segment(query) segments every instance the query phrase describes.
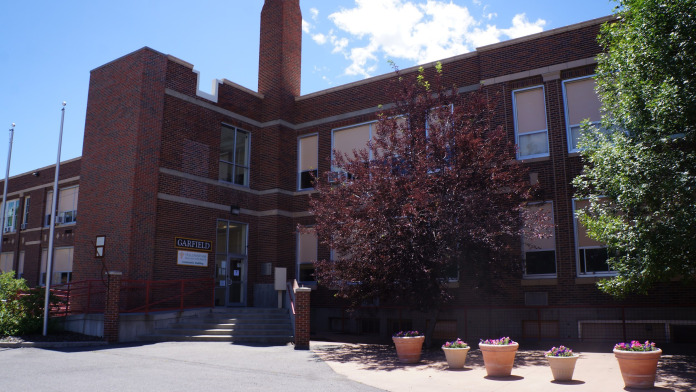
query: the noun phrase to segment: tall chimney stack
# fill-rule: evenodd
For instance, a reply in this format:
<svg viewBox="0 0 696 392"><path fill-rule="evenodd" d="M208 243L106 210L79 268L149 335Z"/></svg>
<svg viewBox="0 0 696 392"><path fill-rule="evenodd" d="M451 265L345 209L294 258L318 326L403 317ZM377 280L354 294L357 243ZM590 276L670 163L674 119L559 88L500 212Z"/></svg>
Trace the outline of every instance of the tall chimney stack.
<svg viewBox="0 0 696 392"><path fill-rule="evenodd" d="M276 107L281 112L266 114L284 116L291 109L294 98L300 95L301 77L301 53L302 31L302 19L299 0L265 0L261 15L260 45L258 91L265 95L266 103Z"/></svg>

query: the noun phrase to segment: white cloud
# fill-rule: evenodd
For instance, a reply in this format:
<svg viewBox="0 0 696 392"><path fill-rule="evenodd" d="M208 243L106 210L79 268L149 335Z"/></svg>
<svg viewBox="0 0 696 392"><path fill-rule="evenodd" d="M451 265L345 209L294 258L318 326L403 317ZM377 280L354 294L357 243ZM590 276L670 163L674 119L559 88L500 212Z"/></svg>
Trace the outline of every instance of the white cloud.
<svg viewBox="0 0 696 392"><path fill-rule="evenodd" d="M485 20L490 21L498 15L493 12L484 13L479 19L472 16L468 8L455 4L449 0L355 0L355 6L330 14L329 19L336 25L336 31L332 30L327 34L316 34L311 37L321 46L328 42L333 46L332 53L341 53L351 63L345 70L345 74L369 77L377 70L377 65L385 59L406 60L415 64L428 62L453 56L471 51L477 47L498 42L502 39L513 38L542 31L546 22L542 18L530 23L525 14L514 15L509 28L501 28L493 24L483 24ZM474 4L480 6L481 0L473 0Z"/></svg>
<svg viewBox="0 0 696 392"><path fill-rule="evenodd" d="M326 35L319 33L317 34L311 35L312 39L318 44L321 45L325 44L328 40L328 38Z"/></svg>
<svg viewBox="0 0 696 392"><path fill-rule="evenodd" d="M319 13L318 9L314 8L310 8L310 12L312 20L316 21L318 17Z"/></svg>
<svg viewBox="0 0 696 392"><path fill-rule="evenodd" d="M511 38L515 38L536 33L543 31L543 26L546 24L546 20L539 19L532 23L527 20L526 15L523 13L514 16L512 22L512 27L505 29L501 30L504 34Z"/></svg>
<svg viewBox="0 0 696 392"><path fill-rule="evenodd" d="M310 33L312 27L310 23L303 19L302 22L302 28L303 32L308 33Z"/></svg>

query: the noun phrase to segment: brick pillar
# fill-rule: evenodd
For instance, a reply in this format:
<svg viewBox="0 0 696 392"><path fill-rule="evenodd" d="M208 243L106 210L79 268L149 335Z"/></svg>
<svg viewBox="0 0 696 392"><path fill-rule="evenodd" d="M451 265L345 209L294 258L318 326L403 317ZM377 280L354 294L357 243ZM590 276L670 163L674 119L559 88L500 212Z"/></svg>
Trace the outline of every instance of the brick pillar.
<svg viewBox="0 0 696 392"><path fill-rule="evenodd" d="M301 287L295 290L295 349L309 350L310 341L310 300L311 288Z"/></svg>
<svg viewBox="0 0 696 392"><path fill-rule="evenodd" d="M110 343L115 343L119 341L119 314L120 292L122 273L123 272L107 271L108 284L106 296L106 301L104 313L104 338Z"/></svg>

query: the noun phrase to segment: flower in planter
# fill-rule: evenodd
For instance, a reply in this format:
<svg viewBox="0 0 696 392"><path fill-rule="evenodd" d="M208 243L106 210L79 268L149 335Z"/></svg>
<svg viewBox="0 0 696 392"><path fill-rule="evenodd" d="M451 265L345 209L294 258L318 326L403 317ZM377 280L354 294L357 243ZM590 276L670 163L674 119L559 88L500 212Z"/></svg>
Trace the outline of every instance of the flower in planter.
<svg viewBox="0 0 696 392"><path fill-rule="evenodd" d="M558 347L554 347L545 353L546 357L571 357L575 355L571 349L562 345Z"/></svg>
<svg viewBox="0 0 696 392"><path fill-rule="evenodd" d="M413 337L422 336L424 335L420 332L416 330L412 330L414 331L400 331L393 334L393 337Z"/></svg>
<svg viewBox="0 0 696 392"><path fill-rule="evenodd" d="M479 343L479 344L498 345L513 345L517 343L508 337L502 337L498 339L487 339L485 340L481 339Z"/></svg>
<svg viewBox="0 0 696 392"><path fill-rule="evenodd" d="M455 341L449 342L444 342L446 343L442 345L442 348L467 348L469 347L467 343L463 342L461 339L457 338Z"/></svg>
<svg viewBox="0 0 696 392"><path fill-rule="evenodd" d="M614 350L625 351L655 351L659 350L654 342L646 341L642 345L640 342L633 340L630 344L626 343L619 343L614 346Z"/></svg>

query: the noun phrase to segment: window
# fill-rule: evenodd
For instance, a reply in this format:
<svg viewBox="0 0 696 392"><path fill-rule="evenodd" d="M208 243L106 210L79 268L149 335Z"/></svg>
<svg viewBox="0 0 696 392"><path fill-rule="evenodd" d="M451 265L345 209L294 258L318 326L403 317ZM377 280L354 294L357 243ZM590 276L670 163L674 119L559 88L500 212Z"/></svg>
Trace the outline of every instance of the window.
<svg viewBox="0 0 696 392"><path fill-rule="evenodd" d="M312 282L316 281L314 274L314 266L313 262L317 259L317 251L318 243L317 236L312 228L311 232L305 233L298 232L297 253L298 275L298 281L303 282Z"/></svg>
<svg viewBox="0 0 696 392"><path fill-rule="evenodd" d="M4 273L9 272L14 270L13 266L14 252L3 252L0 256L0 273Z"/></svg>
<svg viewBox="0 0 696 392"><path fill-rule="evenodd" d="M22 222L22 228L27 228L28 224L29 216L30 196L26 196L24 200L24 210Z"/></svg>
<svg viewBox="0 0 696 392"><path fill-rule="evenodd" d="M16 231L16 222L18 213L19 203L19 199L14 199L16 200L11 200L6 203L5 208L5 215L4 219L5 219L3 227L3 233L8 233Z"/></svg>
<svg viewBox="0 0 696 392"><path fill-rule="evenodd" d="M73 257L73 247L64 247L60 248L54 248L51 285L70 283L72 277ZM46 277L48 253L48 249L42 249L41 262L41 272L40 285L45 286L46 282Z"/></svg>
<svg viewBox="0 0 696 392"><path fill-rule="evenodd" d="M78 186L68 187L69 188L60 189L56 207L56 224L72 224L76 223L77 207L79 188ZM51 221L51 214L53 199L53 191L48 191L46 196L45 219L45 226L49 226Z"/></svg>
<svg viewBox="0 0 696 392"><path fill-rule="evenodd" d="M60 189L56 213L57 223L62 224L67 224L76 223L78 192L79 188L76 186L74 187Z"/></svg>
<svg viewBox="0 0 696 392"><path fill-rule="evenodd" d="M578 275L613 274L608 265L607 260L607 250L605 245L588 237L585 228L578 220L576 214L574 214L575 243L576 245L576 257L578 265ZM589 207L589 200L573 200L574 211L582 210Z"/></svg>
<svg viewBox="0 0 696 392"><path fill-rule="evenodd" d="M532 222L526 221L523 233L523 253L525 261L525 276L546 277L555 277L556 273L555 244L555 238L552 218L550 226L541 230L544 238L534 238L531 234L534 230ZM532 213L541 213L553 218L553 205L550 201L545 203L535 204L528 206Z"/></svg>
<svg viewBox="0 0 696 392"><path fill-rule="evenodd" d="M234 127L223 125L221 131L220 157L219 164L219 178L220 180L244 186L249 186L249 153L250 137L249 133Z"/></svg>
<svg viewBox="0 0 696 392"><path fill-rule="evenodd" d="M305 136L300 138L298 144L298 162L299 168L298 183L298 190L314 188L313 187L312 179L318 175L318 135L313 135L311 136Z"/></svg>
<svg viewBox="0 0 696 392"><path fill-rule="evenodd" d="M549 155L548 131L547 127L544 94L544 88L541 86L513 91L513 101L516 142L518 146L518 159L544 157Z"/></svg>
<svg viewBox="0 0 696 392"><path fill-rule="evenodd" d="M581 134L580 127L582 122L587 119L592 124L598 126L601 119L600 109L601 103L595 91L596 84L593 77L586 77L582 78L563 81L563 86L567 135L569 152L578 152L578 142Z"/></svg>
<svg viewBox="0 0 696 392"><path fill-rule="evenodd" d="M18 266L17 274L17 278L22 278L23 276L24 269L25 251L20 251L19 255Z"/></svg>
<svg viewBox="0 0 696 392"><path fill-rule="evenodd" d="M51 222L51 216L53 199L53 191L49 190L46 195L45 210L45 226L49 226Z"/></svg>

